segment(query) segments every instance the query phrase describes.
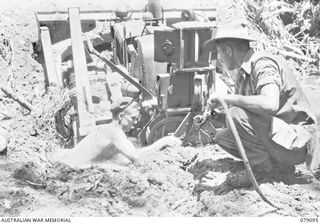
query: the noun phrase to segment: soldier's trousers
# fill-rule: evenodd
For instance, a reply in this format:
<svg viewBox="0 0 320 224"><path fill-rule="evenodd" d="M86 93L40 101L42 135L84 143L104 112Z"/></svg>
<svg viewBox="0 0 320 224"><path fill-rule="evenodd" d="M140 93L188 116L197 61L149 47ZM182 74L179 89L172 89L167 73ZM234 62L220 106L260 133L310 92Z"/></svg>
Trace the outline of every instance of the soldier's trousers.
<svg viewBox="0 0 320 224"><path fill-rule="evenodd" d="M306 161L307 149L306 145L300 148L296 148L290 151L286 148L273 141L270 135L270 130L272 122L272 117L252 113L235 106L228 109L235 124L250 164L252 168L258 171L263 172L263 171L268 172L272 170L274 164L279 164L289 166L300 164ZM236 157L241 159L240 155L236 146L235 141L228 122L227 123L227 129L219 130L216 135L214 141L226 151Z"/></svg>

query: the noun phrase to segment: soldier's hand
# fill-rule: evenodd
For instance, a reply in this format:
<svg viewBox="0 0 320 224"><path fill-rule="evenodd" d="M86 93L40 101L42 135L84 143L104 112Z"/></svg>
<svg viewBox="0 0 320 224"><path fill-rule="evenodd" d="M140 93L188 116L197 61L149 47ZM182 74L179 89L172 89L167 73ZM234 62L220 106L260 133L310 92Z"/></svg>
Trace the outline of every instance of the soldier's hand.
<svg viewBox="0 0 320 224"><path fill-rule="evenodd" d="M204 123L204 116L202 115L196 115L193 119L194 125L198 126L197 127Z"/></svg>
<svg viewBox="0 0 320 224"><path fill-rule="evenodd" d="M212 110L220 106L221 105L219 101L219 98L222 98L220 97L219 96L215 94L211 94L208 100L208 107Z"/></svg>
<svg viewBox="0 0 320 224"><path fill-rule="evenodd" d="M212 113L208 110L207 110L201 115L196 115L193 119L194 125L197 127L201 126L204 123L208 120L211 115L210 113Z"/></svg>

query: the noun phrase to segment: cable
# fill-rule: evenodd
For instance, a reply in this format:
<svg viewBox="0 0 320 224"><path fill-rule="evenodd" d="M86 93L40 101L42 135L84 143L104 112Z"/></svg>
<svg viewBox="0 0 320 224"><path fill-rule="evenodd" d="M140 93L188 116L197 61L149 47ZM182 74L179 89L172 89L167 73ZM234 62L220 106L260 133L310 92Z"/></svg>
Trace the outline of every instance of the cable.
<svg viewBox="0 0 320 224"><path fill-rule="evenodd" d="M252 170L245 152L244 148L233 120L228 109L228 107L224 100L219 98L218 99L219 103L221 104L224 109L226 113L226 118L230 126L231 131L233 135L240 154L245 166L247 172L250 178L251 182L254 187L256 191L260 196L263 200L273 207L279 210L281 209L281 208L275 205L270 201L268 200L260 189Z"/></svg>

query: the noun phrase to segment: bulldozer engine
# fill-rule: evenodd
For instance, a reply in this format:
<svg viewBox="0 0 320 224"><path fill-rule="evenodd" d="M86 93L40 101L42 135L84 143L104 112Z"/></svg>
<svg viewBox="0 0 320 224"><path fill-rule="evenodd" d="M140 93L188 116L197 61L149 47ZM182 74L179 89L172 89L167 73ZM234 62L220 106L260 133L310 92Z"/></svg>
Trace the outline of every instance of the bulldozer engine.
<svg viewBox="0 0 320 224"><path fill-rule="evenodd" d="M180 68L197 67L202 67L209 66L209 51L204 50L204 42L211 37L210 25L202 25L207 23L205 23L190 21L192 22L181 22L173 26L177 29L155 30L154 35L155 51L155 61L161 62L174 63L180 66Z"/></svg>
<svg viewBox="0 0 320 224"><path fill-rule="evenodd" d="M181 9L163 9L159 0L148 0L145 12L129 9L123 6L112 10L83 11L78 8L70 8L66 11L54 12L37 12L36 16L39 29L39 39L37 48L43 52L45 73L47 85L53 84L65 88L70 88L75 110L74 128L75 138L75 143L93 130L99 125L110 122L112 118L108 110L114 94L108 83L108 76L112 73L118 73L123 79L119 92L124 96L130 96L138 99L142 107L142 122L135 128L142 143L149 144L166 135L174 133L181 123L189 113L200 113L205 105L209 93L215 88L215 68L210 62L210 54L204 48L204 44L211 36L211 29L214 25L215 9L202 9L207 22L196 19L196 15L201 15L201 9L195 9L190 13L191 19L187 21ZM100 27L109 27L101 31Z"/></svg>
<svg viewBox="0 0 320 224"><path fill-rule="evenodd" d="M212 23L206 23L190 21L186 22L182 21L169 27L163 27L158 29L154 29L153 35L149 35L149 49L153 49L153 58L149 54L149 58L153 61L150 68L152 72L147 72L146 76L142 76L142 83L155 92L158 103L157 107L158 113L148 125L145 135L146 144L150 144L165 135L173 134L181 124L184 119L190 112L194 114L200 113L204 109L208 95L212 88L214 72L215 68L209 64L209 52L205 50L204 44L211 36L211 31ZM155 64L162 65L166 71L160 73L155 68ZM142 57L147 64L151 65L145 60L148 58ZM145 42L140 42L141 48Z"/></svg>
<svg viewBox="0 0 320 224"><path fill-rule="evenodd" d="M211 37L210 27L202 24L190 22L180 22L174 26L175 28L163 30L156 30L154 33L154 41L155 45L154 53L155 61L168 63L169 67L168 72L169 72L170 82L165 99L164 100L169 108L188 108L193 111L201 111L205 101L204 97L208 94L207 81L213 70L209 65L209 53L204 48L204 42ZM159 91L163 92L164 90Z"/></svg>

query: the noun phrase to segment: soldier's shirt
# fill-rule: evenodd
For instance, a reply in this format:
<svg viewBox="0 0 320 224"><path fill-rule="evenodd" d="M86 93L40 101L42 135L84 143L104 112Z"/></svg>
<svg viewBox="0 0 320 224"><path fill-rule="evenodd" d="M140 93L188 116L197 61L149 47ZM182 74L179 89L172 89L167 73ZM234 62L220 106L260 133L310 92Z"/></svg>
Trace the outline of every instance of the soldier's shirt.
<svg viewBox="0 0 320 224"><path fill-rule="evenodd" d="M308 101L299 96L299 100L294 100L287 96L293 82L292 80L289 80L289 84L283 82L287 79L283 79L283 72L289 72L281 70L281 65L278 65L281 61L276 62L267 56L262 56L261 53L257 53L251 48L246 55L244 62L238 71L237 80L235 80L235 84L236 94L248 96L253 95L259 95L263 86L270 84L274 84L278 86L280 91L280 109L272 118L271 128L269 132L264 134L268 135L274 141L287 149L298 149L304 147L311 137L311 135L301 124L310 124L315 123L314 116L307 107ZM302 91L298 85L295 89L297 88Z"/></svg>

